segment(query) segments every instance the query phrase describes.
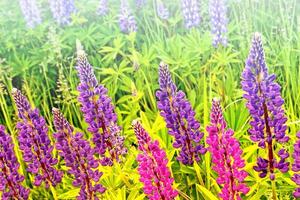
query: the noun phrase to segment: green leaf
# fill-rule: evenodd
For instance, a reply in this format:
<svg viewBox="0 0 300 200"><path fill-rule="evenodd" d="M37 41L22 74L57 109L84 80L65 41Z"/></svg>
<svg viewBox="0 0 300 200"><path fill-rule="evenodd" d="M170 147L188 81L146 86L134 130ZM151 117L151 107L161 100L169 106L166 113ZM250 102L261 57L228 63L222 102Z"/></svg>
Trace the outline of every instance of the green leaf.
<svg viewBox="0 0 300 200"><path fill-rule="evenodd" d="M198 184L196 186L198 192L199 192L204 196L206 200L218 200L218 198L209 191L209 190L202 186Z"/></svg>

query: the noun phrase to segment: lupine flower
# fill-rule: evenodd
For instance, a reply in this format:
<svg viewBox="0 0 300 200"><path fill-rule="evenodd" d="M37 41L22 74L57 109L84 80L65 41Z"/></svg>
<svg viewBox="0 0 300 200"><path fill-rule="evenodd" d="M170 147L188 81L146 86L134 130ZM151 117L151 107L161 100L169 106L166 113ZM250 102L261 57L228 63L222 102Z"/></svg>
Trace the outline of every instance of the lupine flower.
<svg viewBox="0 0 300 200"><path fill-rule="evenodd" d="M244 97L247 101L247 107L252 118L250 123L251 127L249 131L250 137L253 141L258 143L258 146L264 149L267 149L268 157L266 158L258 157L257 165L253 169L260 173L260 177L264 177L269 173L271 181L275 178L274 171L276 167L278 169L283 173L288 171L289 163L285 161L289 154L283 149L278 150L279 161L274 157L275 149L275 142L283 143L287 142L290 138L285 134L287 127L285 124L287 120L283 108L284 101L280 94L281 87L274 81L276 77L274 74L269 75L264 57L264 53L260 33L255 33L252 41L252 45L242 77L242 87L245 92Z"/></svg>
<svg viewBox="0 0 300 200"><path fill-rule="evenodd" d="M12 92L13 97L18 110L18 114L19 120L17 124L17 128L19 131L18 140L19 138L20 148L23 153L24 160L27 164L27 171L31 173L35 176L34 185L39 186L43 181L46 185L46 189L50 185L55 186L61 182L62 177L62 173L54 168L58 161L52 156L53 146L51 146L51 142L48 136L48 128L43 117L39 113L38 109L31 108L29 103L25 96L18 90L15 87Z"/></svg>
<svg viewBox="0 0 300 200"><path fill-rule="evenodd" d="M169 17L169 11L165 6L163 3L164 2L158 2L157 7L157 14L159 18L163 20L167 20Z"/></svg>
<svg viewBox="0 0 300 200"><path fill-rule="evenodd" d="M200 15L199 4L198 0L181 0L182 4L182 11L186 28L188 29L199 26L200 24L201 19Z"/></svg>
<svg viewBox="0 0 300 200"><path fill-rule="evenodd" d="M142 152L138 155L137 160L139 164L138 170L140 175L140 180L144 185L144 192L150 200L156 200L160 199L169 200L173 199L177 196L178 192L172 188L173 181L175 181L171 177L171 172L167 166L168 162L165 151L160 149L158 141L152 141L149 135L138 121L134 121L133 124L134 131L136 135L138 142L138 149Z"/></svg>
<svg viewBox="0 0 300 200"><path fill-rule="evenodd" d="M294 151L292 155L294 161L292 165L292 171L297 172L293 175L292 179L297 185L298 187L294 192L293 194L295 198L300 198L300 165L300 130L297 134L297 137L298 139L294 145Z"/></svg>
<svg viewBox="0 0 300 200"><path fill-rule="evenodd" d="M236 199L241 200L241 193L246 194L248 193L249 189L243 182L247 175L246 171L242 170L245 166L245 162L242 158L242 154L243 152L240 147L238 140L234 138L233 134L234 134L233 130L227 129L227 125L225 120L224 120L222 111L219 100L213 99L211 112L210 117L210 126L206 127L209 134L207 141L212 158L213 168L218 174L217 183L223 186L220 196L223 200Z"/></svg>
<svg viewBox="0 0 300 200"><path fill-rule="evenodd" d="M36 0L19 0L20 6L26 22L27 27L29 28L33 28L40 24L42 21L40 14L40 11L37 5Z"/></svg>
<svg viewBox="0 0 300 200"><path fill-rule="evenodd" d="M85 120L89 125L88 130L93 133L93 141L96 147L97 152L103 157L101 161L102 165L113 165L113 160L120 161L120 156L127 154L127 150L124 146L124 137L120 135L120 128L117 124L117 116L114 110L114 107L109 96L107 94L107 89L103 85L99 84L94 74L92 66L89 64L85 54L83 50L78 50L77 57L77 65L76 67L80 81L78 88L80 95L78 99L81 104L81 111L83 112ZM110 156L105 154L108 150Z"/></svg>
<svg viewBox="0 0 300 200"><path fill-rule="evenodd" d="M177 91L177 87L173 82L167 65L163 63L160 63L159 72L159 79L160 89L156 93L158 100L158 108L160 111L161 116L165 119L167 126L169 134L173 136L175 140L172 145L176 148L181 148L179 156L177 159L184 164L189 165L193 164L195 161L200 161L200 154L204 154L206 150L203 145L200 144L202 138L204 134L199 130L200 124L195 118L195 114L183 91Z"/></svg>
<svg viewBox="0 0 300 200"><path fill-rule="evenodd" d="M53 17L59 25L66 25L70 23L71 21L71 16L76 10L74 2L74 0L49 0L50 7Z"/></svg>
<svg viewBox="0 0 300 200"><path fill-rule="evenodd" d="M122 0L121 3L121 5L119 17L119 23L121 31L125 33L136 32L137 30L137 26L136 21L130 10L129 5L127 1L128 0Z"/></svg>
<svg viewBox="0 0 300 200"><path fill-rule="evenodd" d="M81 200L90 199L97 199L97 193L105 193L105 188L99 183L98 183L103 173L97 169L99 165L94 156L94 151L87 140L83 139L83 133L75 132L74 129L59 111L59 110L54 107L52 111L54 118L54 125L56 130L55 137L57 142L56 147L60 154L64 159L68 168L68 172L74 176L75 179L72 184L76 187L81 187L80 193L77 199Z"/></svg>
<svg viewBox="0 0 300 200"><path fill-rule="evenodd" d="M107 15L109 11L108 0L100 0L98 5L97 14L101 16L103 16Z"/></svg>
<svg viewBox="0 0 300 200"><path fill-rule="evenodd" d="M29 190L23 187L22 184L24 177L18 173L19 166L20 166L17 159L15 155L13 143L11 138L5 131L5 127L1 125L0 126L0 191L2 192L2 196L1 199L6 200L14 199L15 200L24 200L28 199L29 194Z"/></svg>
<svg viewBox="0 0 300 200"><path fill-rule="evenodd" d="M146 7L147 1L148 0L135 0L136 8L138 9L142 9L145 5Z"/></svg>
<svg viewBox="0 0 300 200"><path fill-rule="evenodd" d="M213 37L213 44L216 48L217 47L220 45L226 46L227 44L227 39L226 35L227 31L227 17L226 13L227 11L225 3L226 0L210 0L209 6L209 10L211 23L211 30Z"/></svg>

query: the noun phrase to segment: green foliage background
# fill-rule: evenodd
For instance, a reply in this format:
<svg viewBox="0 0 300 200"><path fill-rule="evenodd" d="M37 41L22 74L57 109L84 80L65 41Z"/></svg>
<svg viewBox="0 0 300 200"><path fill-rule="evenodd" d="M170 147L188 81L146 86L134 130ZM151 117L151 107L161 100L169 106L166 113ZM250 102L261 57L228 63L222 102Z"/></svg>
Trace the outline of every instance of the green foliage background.
<svg viewBox="0 0 300 200"><path fill-rule="evenodd" d="M277 80L282 87L282 95L285 100L285 108L288 119L288 134L291 138L287 148L292 152L296 133L300 128L300 2L296 0L228 0L229 34L229 47L216 49L212 48L208 12L208 0L201 0L201 11L202 21L200 27L189 31L184 29L179 0L164 1L172 14L169 21L160 21L155 12L156 0L148 0L147 6L141 9L135 8L135 3L131 0L131 8L138 22L138 33L127 35L120 32L118 22L119 3L115 0L111 1L111 13L105 17L96 16L97 0L75 0L79 12L73 16L72 24L65 27L58 27L52 19L47 1L38 1L43 13L43 24L32 30L27 30L17 0L0 0L0 123L5 125L13 137L18 158L21 163L21 171L26 177L26 184L31 187L31 199L52 199L52 193L41 187L35 187L31 185L32 178L26 171L16 137L16 111L13 104L10 92L13 86L23 90L24 94L28 96L30 103L38 107L49 125L49 135L53 142L52 106L59 107L70 122L81 131L85 131L86 139L92 136L86 130L87 126L79 109L77 86L78 80L75 69L75 45L76 39L80 40L87 52L89 61L94 67L98 80L106 86L115 105L118 116L118 123L122 126L129 152L123 162L112 167L100 167L104 173L102 181L107 190L102 199L120 199L137 200L145 198L136 168L137 164L135 160L137 154L135 137L131 128L131 121L139 117L152 138L159 140L161 147L166 150L179 194L178 199L217 199L220 188L216 182L216 174L212 171L209 152L202 161L190 167L180 164L175 157L178 152L172 146L172 138L167 133L164 121L157 110L155 92L158 88L158 63L162 60L170 65L170 69L177 86L184 91L196 112L203 131L208 123L212 97L220 97L225 111L225 117L230 128L234 129L244 151L244 158L247 162L246 169L249 175L246 181L252 190L243 199L254 200L271 198L271 184L268 178L260 179L253 169L257 156L264 153L249 139L248 128L249 115L242 97L240 78L249 49L252 33L262 32L267 63L271 72L277 74ZM276 173L276 184L278 199L291 199L295 185L290 179L292 172L284 174ZM56 189L59 199L74 199L79 190L71 185L72 177L65 174L63 181ZM61 159L59 169L66 170Z"/></svg>

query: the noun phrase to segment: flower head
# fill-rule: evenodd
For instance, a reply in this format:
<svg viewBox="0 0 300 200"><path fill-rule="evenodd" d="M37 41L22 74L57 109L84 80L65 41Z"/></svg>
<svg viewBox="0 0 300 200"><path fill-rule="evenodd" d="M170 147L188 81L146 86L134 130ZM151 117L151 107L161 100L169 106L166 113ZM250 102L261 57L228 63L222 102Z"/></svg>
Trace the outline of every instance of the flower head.
<svg viewBox="0 0 300 200"><path fill-rule="evenodd" d="M160 19L165 20L169 19L169 11L165 6L163 3L164 2L158 2L157 5L157 14Z"/></svg>
<svg viewBox="0 0 300 200"><path fill-rule="evenodd" d="M20 6L26 22L28 28L33 28L40 24L41 24L42 20L40 15L40 11L37 5L36 0L19 0Z"/></svg>
<svg viewBox="0 0 300 200"><path fill-rule="evenodd" d="M245 165L245 162L242 158L242 154L243 152L237 139L235 139L233 135L234 133L232 129L227 129L227 125L225 120L224 120L222 111L219 100L213 99L211 112L210 117L210 124L207 128L209 135L207 139L207 144L209 145L209 149L208 149L212 156L213 168L218 174L217 183L223 186L220 196L223 200L232 199L241 199L240 195L248 193L249 189L243 182L247 175L246 171L242 170Z"/></svg>
<svg viewBox="0 0 300 200"><path fill-rule="evenodd" d="M255 34L252 41L252 45L242 77L242 87L245 92L244 97L247 101L247 107L252 118L250 123L251 127L249 131L250 137L253 141L258 143L258 146L264 149L267 148L268 154L268 158L258 158L257 166L253 168L259 172L261 177L265 177L269 172L271 180L275 178L274 173L274 168L278 169L282 172L287 172L289 163L285 161L288 155L284 149L278 150L279 162L274 155L275 147L274 142L284 143L288 141L289 137L285 134L287 127L285 124L287 120L283 108L284 101L279 93L281 88L275 81L276 76L273 74L269 74L265 61L263 48L260 34L256 33Z"/></svg>
<svg viewBox="0 0 300 200"><path fill-rule="evenodd" d="M98 170L98 163L94 157L94 151L87 140L83 139L83 133L75 132L74 129L59 111L59 110L54 107L52 111L54 118L54 125L56 130L55 137L57 142L56 147L60 154L64 159L68 168L70 174L74 175L73 186L80 186L81 188L79 195L77 199L97 199L97 193L101 193L105 192L105 188L99 183L99 181L103 173Z"/></svg>
<svg viewBox="0 0 300 200"><path fill-rule="evenodd" d="M74 0L49 0L50 7L53 17L59 25L65 25L70 23L71 21L71 15L76 12L75 3L74 5Z"/></svg>
<svg viewBox="0 0 300 200"><path fill-rule="evenodd" d="M171 177L171 172L167 166L168 162L165 151L160 149L158 141L152 141L149 135L138 121L134 121L133 124L134 131L136 135L138 142L138 149L140 150L140 154L138 155L137 160L139 164L138 170L140 175L140 181L144 183L144 192L150 200L154 200L161 199L169 200L173 199L178 195L177 191L172 188L173 181L175 181Z"/></svg>
<svg viewBox="0 0 300 200"><path fill-rule="evenodd" d="M0 198L4 200L15 199L20 199L24 200L28 199L29 194L29 190L23 187L22 185L23 179L24 181L24 176L20 175L18 171L19 169L19 164L14 151L14 146L11 138L5 131L5 127L1 125L0 126L0 190L2 193L2 197Z"/></svg>
<svg viewBox="0 0 300 200"><path fill-rule="evenodd" d="M108 14L109 12L108 0L100 0L98 5L97 14L101 16L104 16Z"/></svg>
<svg viewBox="0 0 300 200"><path fill-rule="evenodd" d="M298 138L295 144L294 145L294 151L292 155L294 161L292 165L292 171L296 172L295 173L292 178L293 181L297 184L298 188L296 188L293 194L295 198L300 198L300 165L300 130L297 134L297 138Z"/></svg>
<svg viewBox="0 0 300 200"><path fill-rule="evenodd" d="M119 24L121 31L125 33L136 32L137 30L137 26L136 21L130 10L129 5L127 1L128 0L122 0L121 3L121 5L119 17Z"/></svg>
<svg viewBox="0 0 300 200"><path fill-rule="evenodd" d="M27 171L31 173L35 176L34 185L39 186L43 182L45 183L47 188L48 188L50 184L54 186L61 182L62 177L62 173L54 168L58 161L52 155L53 147L50 140L48 136L48 128L43 117L39 113L38 109L32 109L26 97L18 90L15 87L12 92L13 97L18 110L19 120L17 124L17 128L19 131L18 140L19 138L20 148L23 153L24 160L27 164Z"/></svg>
<svg viewBox="0 0 300 200"><path fill-rule="evenodd" d="M207 151L202 144L200 144L203 137L203 133L199 131L200 124L195 118L195 114L183 91L177 91L177 87L173 82L167 65L161 62L159 69L159 80L160 88L157 92L156 95L158 99L158 108L162 117L164 117L165 121L166 121L169 134L176 138L172 145L176 148L181 148L180 154L177 159L183 163L191 165L195 161L199 161L200 159L199 155L203 154Z"/></svg>
<svg viewBox="0 0 300 200"><path fill-rule="evenodd" d="M199 4L198 0L181 0L182 6L182 11L186 28L188 29L199 26L201 21L199 6Z"/></svg>

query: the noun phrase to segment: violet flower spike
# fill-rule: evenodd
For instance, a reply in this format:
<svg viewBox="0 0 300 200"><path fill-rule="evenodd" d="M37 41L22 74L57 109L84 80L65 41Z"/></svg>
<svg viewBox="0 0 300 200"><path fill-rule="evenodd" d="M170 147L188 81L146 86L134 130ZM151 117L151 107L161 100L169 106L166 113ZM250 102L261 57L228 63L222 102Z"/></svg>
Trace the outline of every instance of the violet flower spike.
<svg viewBox="0 0 300 200"><path fill-rule="evenodd" d="M207 138L208 149L212 156L213 170L217 172L218 176L217 183L223 186L220 194L219 195L223 200L234 199L241 199L241 194L247 194L249 190L244 181L247 176L247 172L243 169L245 166L245 162L242 158L242 154L243 152L237 139L234 138L234 134L233 130L227 128L226 122L223 117L223 113L220 104L219 100L213 99L211 112L210 117L210 125L206 128L209 134Z"/></svg>
<svg viewBox="0 0 300 200"><path fill-rule="evenodd" d="M286 161L288 154L285 149L281 149L278 151L279 161L275 158L275 142L284 143L288 142L289 138L286 134L287 125L285 124L287 120L283 107L284 101L280 94L280 85L275 82L276 76L273 74L269 74L265 61L263 48L260 34L255 32L252 42L252 46L242 76L242 87L245 92L243 96L247 101L247 107L252 118L250 122L251 127L249 131L250 137L253 141L258 143L258 146L264 149L267 149L268 157L264 158L258 157L257 166L254 167L254 170L260 173L260 177L265 177L268 173L272 181L275 177L275 167L283 173L288 171L289 167L289 163Z"/></svg>
<svg viewBox="0 0 300 200"><path fill-rule="evenodd" d="M80 192L77 198L78 200L93 199L97 200L97 194L100 193L100 194L104 193L106 189L99 183L101 177L103 173L97 169L99 165L94 156L94 151L87 140L83 139L83 133L75 132L73 127L69 123L60 112L57 108L53 108L52 113L53 113L54 125L57 132L55 134L56 143L56 147L59 153L64 159L68 168L68 172L74 176L73 184L76 188L80 186Z"/></svg>
<svg viewBox="0 0 300 200"><path fill-rule="evenodd" d="M50 185L54 187L61 182L63 174L62 172L57 170L54 166L57 164L58 160L52 156L53 146L51 146L51 142L48 136L48 128L43 117L39 113L38 109L32 109L27 99L18 89L14 88L12 91L12 95L18 111L18 116L19 120L17 124L17 128L19 132L18 139L19 139L20 149L22 151L24 160L27 165L27 171L31 173L35 176L34 183L35 186L40 186L44 182L46 185L47 189Z"/></svg>
<svg viewBox="0 0 300 200"><path fill-rule="evenodd" d="M227 10L225 3L226 0L210 0L209 5L209 9L211 25L211 31L213 38L213 45L214 47L218 47L220 45L225 46L223 47L227 46L227 35L226 37L227 31L227 25L228 21L227 16L226 14Z"/></svg>
<svg viewBox="0 0 300 200"><path fill-rule="evenodd" d="M200 144L204 134L200 130L200 124L195 118L195 114L183 91L177 91L177 87L173 82L167 65L161 62L159 68L159 81L160 89L156 93L158 100L157 104L160 111L161 116L165 119L168 129L168 133L174 137L173 147L181 149L178 157L176 158L185 165L192 165L196 161L200 161L200 154L205 154L206 150L202 144Z"/></svg>
<svg viewBox="0 0 300 200"><path fill-rule="evenodd" d="M127 0L121 0L121 5L119 17L119 23L120 29L123 33L127 33L136 32L137 30L137 24L135 18L132 14Z"/></svg>
<svg viewBox="0 0 300 200"><path fill-rule="evenodd" d="M199 4L198 0L181 0L182 8L182 12L184 20L185 26L188 29L190 29L194 27L198 27L200 24L201 20L200 13Z"/></svg>
<svg viewBox="0 0 300 200"><path fill-rule="evenodd" d="M159 1L157 4L157 13L158 17L162 20L168 20L170 15L169 12L169 11L165 6L163 3L164 2Z"/></svg>
<svg viewBox="0 0 300 200"><path fill-rule="evenodd" d="M78 90L80 93L78 100L81 104L81 111L83 112L85 120L89 125L88 129L93 135L93 141L96 147L96 153L100 154L102 159L101 160L101 165L113 165L113 160L119 162L122 156L126 154L128 150L124 147L124 143L125 137L120 135L121 130L117 123L117 116L114 110L114 106L111 102L111 98L107 95L107 89L103 85L99 84L94 74L93 68L89 63L83 50L78 50L77 55L77 64L76 68L80 79L80 83L78 87ZM108 151L110 156L104 155Z"/></svg>
<svg viewBox="0 0 300 200"><path fill-rule="evenodd" d="M50 7L53 17L59 25L66 25L70 23L72 14L76 12L76 10L74 0L49 0Z"/></svg>
<svg viewBox="0 0 300 200"><path fill-rule="evenodd" d="M300 198L300 130L297 134L297 140L295 144L294 145L294 151L292 155L294 161L292 165L292 171L296 173L290 178L295 182L298 187L297 187L293 193L293 194L295 198Z"/></svg>
<svg viewBox="0 0 300 200"><path fill-rule="evenodd" d="M36 0L19 0L20 7L22 12L28 28L34 28L38 25L41 24L42 20L41 18L40 11L37 5Z"/></svg>
<svg viewBox="0 0 300 200"><path fill-rule="evenodd" d="M179 193L172 187L174 180L171 176L171 172L167 166L168 162L165 151L160 149L158 141L152 141L148 134L141 125L139 121L133 121L133 128L137 138L138 142L138 148L140 152L137 157L137 160L139 164L138 170L140 175L140 180L144 185L144 192L150 200L159 200L157 199L171 200L175 198Z"/></svg>
<svg viewBox="0 0 300 200"><path fill-rule="evenodd" d="M22 182L24 181L24 176L20 175L18 171L20 166L15 154L14 150L14 146L10 135L6 133L5 128L4 126L0 125L0 190L2 194L1 199L4 200L27 200L29 196L29 189L27 189L22 186Z"/></svg>
<svg viewBox="0 0 300 200"><path fill-rule="evenodd" d="M97 14L100 16L105 16L109 13L109 9L108 0L99 0L98 8L97 10Z"/></svg>

